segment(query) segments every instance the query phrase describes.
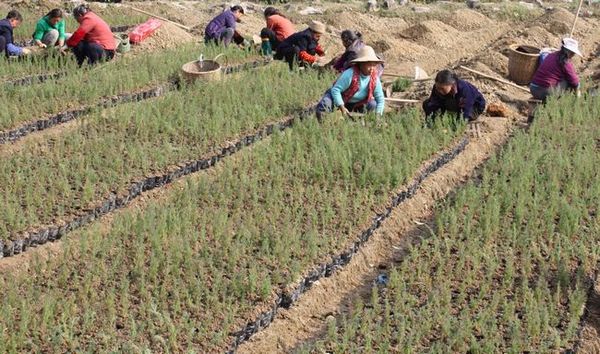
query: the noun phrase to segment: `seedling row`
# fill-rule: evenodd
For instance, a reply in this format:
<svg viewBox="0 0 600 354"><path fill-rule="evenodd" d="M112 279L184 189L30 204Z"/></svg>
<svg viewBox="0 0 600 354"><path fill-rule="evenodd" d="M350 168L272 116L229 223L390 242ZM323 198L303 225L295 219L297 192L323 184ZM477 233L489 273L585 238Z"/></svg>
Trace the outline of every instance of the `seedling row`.
<svg viewBox="0 0 600 354"><path fill-rule="evenodd" d="M97 67L82 71L78 71L79 75L67 75L55 81L48 81L34 86L9 86L0 92L0 100L7 102L19 102L19 104L9 105L0 113L0 130L4 130L14 128L26 122L40 118L33 118L65 112L65 108L75 108L95 102L104 97L111 96L144 89L157 84L166 82L179 72L182 62L190 61L197 57L202 49L208 57L216 48L190 45L184 45L179 48L141 56L124 58L118 62L109 62ZM246 52L230 50L227 54L231 55L231 60L239 60L249 56ZM41 100L44 104L40 105Z"/></svg>
<svg viewBox="0 0 600 354"><path fill-rule="evenodd" d="M468 138L463 138L450 150L441 154L423 169L408 187L394 196L385 211L373 217L371 225L366 230L362 231L352 245L343 252L331 257L331 260L316 267L294 285L289 286L280 293L267 311L261 313L253 321L248 323L240 330L234 333L233 343L229 353L234 353L237 348L255 334L270 325L280 308L290 308L305 292L309 291L313 284L321 278L332 276L338 270L347 265L374 233L391 214L392 210L414 196L420 188L423 181L429 176L451 161L463 151L468 143ZM258 311L265 307L261 305Z"/></svg>
<svg viewBox="0 0 600 354"><path fill-rule="evenodd" d="M387 287L373 290L371 299L357 304L351 314L330 325L326 338L304 352L358 353L389 352L410 348L411 352L553 352L572 347L576 337L590 282L590 275L595 273L600 257L600 222L597 215L600 202L600 178L597 173L600 157L598 150L600 100L590 97L576 101L574 97L566 97L551 102L536 116L536 121L529 131L517 133L500 156L489 161L483 170L479 181L470 183L456 194L452 201L441 206L430 238L414 248L390 274Z"/></svg>
<svg viewBox="0 0 600 354"><path fill-rule="evenodd" d="M16 141L33 132L44 130L79 118L88 114L96 109L103 108L113 107L120 104L130 102L139 102L145 100L162 96L173 89L180 88L183 84L179 78L176 78L150 88L135 92L124 93L108 98L104 98L94 105L73 109L59 113L48 118L36 120L30 123L27 123L17 128L0 133L0 144ZM261 67L270 63L269 61L257 60L237 65L225 67L223 70L224 74L231 74Z"/></svg>
<svg viewBox="0 0 600 354"><path fill-rule="evenodd" d="M180 164L218 155L227 143L264 129L267 124L279 121L282 117L300 109L315 101L330 80L321 80L317 73L290 73L285 66L268 66L248 82L248 73L209 85L190 86L184 91L171 91L159 99L140 103L129 103L88 115L80 124L55 138L38 142L25 142L23 147L0 161L0 182L2 193L1 201L5 206L0 213L0 239L6 241L24 239L23 232L35 233L45 225L54 226L58 221L80 214L89 214L99 207L98 202L127 191L131 183L139 183L143 176L160 175L178 168ZM282 84L281 90L273 91L272 84L275 80Z"/></svg>
<svg viewBox="0 0 600 354"><path fill-rule="evenodd" d="M259 144L244 150L209 173L196 176L179 189L173 189L163 198L148 201L144 209L132 209L116 214L109 228L94 225L65 240L62 252L46 261L34 262L31 274L4 274L0 279L5 301L0 311L0 350L8 353L23 351L188 351L213 352L227 349L231 342L230 334L255 315L255 306L272 303L279 290L293 284L307 270L354 244L356 231L369 228L374 210L385 207L392 193L406 183L421 163L462 134L442 122L432 128L424 126L417 111L366 121L362 124L349 121L329 120L320 125L314 118L295 125L293 129L272 135L268 144Z"/></svg>

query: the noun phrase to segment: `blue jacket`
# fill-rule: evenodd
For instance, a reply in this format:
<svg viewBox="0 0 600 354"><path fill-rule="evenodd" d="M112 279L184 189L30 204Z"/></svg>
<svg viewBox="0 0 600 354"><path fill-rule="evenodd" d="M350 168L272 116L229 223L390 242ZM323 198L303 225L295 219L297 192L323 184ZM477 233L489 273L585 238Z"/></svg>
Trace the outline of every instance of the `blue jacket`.
<svg viewBox="0 0 600 354"><path fill-rule="evenodd" d="M211 20L205 29L205 36L212 38L217 38L219 34L223 29L228 28L232 28L234 31L236 27L236 20L235 16L232 11L226 10Z"/></svg>
<svg viewBox="0 0 600 354"><path fill-rule="evenodd" d="M342 95L351 85L354 73L354 69L351 67L343 72L330 90L335 106L338 107L347 103L357 103L367 98L370 80L370 76L365 76L361 74L359 78L359 89L355 95L348 102L344 102ZM376 114L383 114L385 105L383 89L379 77L377 77L373 97L377 105L376 110Z"/></svg>
<svg viewBox="0 0 600 354"><path fill-rule="evenodd" d="M478 115L485 112L486 102L483 96L476 87L466 81L458 79L456 85L456 92L444 96L439 93L433 88L429 99L424 102L423 106L426 116L438 114L443 114L446 112L455 112L461 114L466 119L474 119Z"/></svg>
<svg viewBox="0 0 600 354"><path fill-rule="evenodd" d="M8 19L0 20L0 37L4 37L2 41L0 41L4 46L4 48L0 48L0 52L5 51L7 55L21 55L21 48L14 45L13 32L13 28L10 23Z"/></svg>

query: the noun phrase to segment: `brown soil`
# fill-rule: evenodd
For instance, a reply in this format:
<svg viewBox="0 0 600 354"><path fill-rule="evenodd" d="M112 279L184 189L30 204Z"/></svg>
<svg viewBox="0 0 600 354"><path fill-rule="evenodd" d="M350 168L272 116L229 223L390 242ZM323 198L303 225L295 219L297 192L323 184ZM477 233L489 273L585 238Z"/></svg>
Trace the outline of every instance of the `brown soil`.
<svg viewBox="0 0 600 354"><path fill-rule="evenodd" d="M133 47L135 51L143 50L142 51L161 49L165 49L179 46L183 43L188 43L194 41L195 37L182 28L168 22L163 21L162 26L152 35L138 45Z"/></svg>
<svg viewBox="0 0 600 354"><path fill-rule="evenodd" d="M487 131L481 138L473 139L464 151L453 161L428 178L414 197L395 209L390 217L346 267L331 277L320 280L293 306L287 310L280 310L274 322L266 329L260 332L239 348L239 353L276 353L291 352L299 346L323 334L326 329L328 317L346 313L351 307L354 299L370 292L370 285L379 272L379 266L389 264L397 260L399 251L413 242L405 237L407 233L421 234L414 222L431 218L433 205L471 177L476 168L497 150L507 139L512 128L509 119L485 118L483 122Z"/></svg>
<svg viewBox="0 0 600 354"><path fill-rule="evenodd" d="M580 336L580 341L577 349L577 353L586 354L600 354L600 274L596 279L593 287L590 292L590 296L585 306L586 318Z"/></svg>
<svg viewBox="0 0 600 354"><path fill-rule="evenodd" d="M461 31L471 31L476 30L482 28L491 24L492 22L489 18L482 14L476 11L467 9L461 9L463 10L458 10L449 16L448 20L448 24L457 29Z"/></svg>

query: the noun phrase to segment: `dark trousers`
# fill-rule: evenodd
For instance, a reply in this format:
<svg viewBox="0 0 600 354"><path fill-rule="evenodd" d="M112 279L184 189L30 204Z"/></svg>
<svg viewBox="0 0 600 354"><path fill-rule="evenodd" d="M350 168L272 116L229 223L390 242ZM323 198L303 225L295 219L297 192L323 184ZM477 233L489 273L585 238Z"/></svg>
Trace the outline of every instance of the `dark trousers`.
<svg viewBox="0 0 600 354"><path fill-rule="evenodd" d="M4 51L7 57L8 55L8 51L6 49L6 44L7 46L6 39L2 36L0 36L0 53L1 55Z"/></svg>
<svg viewBox="0 0 600 354"><path fill-rule="evenodd" d="M269 41L271 45L271 48L276 52L277 48L281 42L278 40L276 35L274 31L270 29L264 27L261 31L261 35L260 33L261 38L269 38Z"/></svg>
<svg viewBox="0 0 600 354"><path fill-rule="evenodd" d="M435 119L437 116L441 116L447 113L454 113L456 118L459 119L463 118L461 108L456 100L447 100L444 107L435 111L430 111L429 105L430 99L427 99L423 102L422 107L425 112L426 118L429 120ZM473 111L472 116L469 120L475 120L484 112L477 108L478 107L473 107Z"/></svg>
<svg viewBox="0 0 600 354"><path fill-rule="evenodd" d="M87 58L88 64L93 65L98 62L102 60L109 60L113 59L114 55L114 51L110 50L106 50L98 44L82 41L75 47L72 50L77 60L78 65L81 66Z"/></svg>

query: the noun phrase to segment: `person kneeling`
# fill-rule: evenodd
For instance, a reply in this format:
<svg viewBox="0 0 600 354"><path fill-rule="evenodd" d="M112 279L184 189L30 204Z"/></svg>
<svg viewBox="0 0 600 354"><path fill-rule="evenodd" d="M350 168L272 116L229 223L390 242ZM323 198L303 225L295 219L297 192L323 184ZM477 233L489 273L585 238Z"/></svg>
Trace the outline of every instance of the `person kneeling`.
<svg viewBox="0 0 600 354"><path fill-rule="evenodd" d="M379 115L383 114L385 102L382 86L376 69L383 61L377 57L372 47L368 46L364 46L358 53L357 58L351 61L352 66L341 74L331 89L328 90L316 107L316 115L320 121L324 112L332 112L336 106L344 116L350 116L350 112L359 112L364 113L374 111Z"/></svg>
<svg viewBox="0 0 600 354"><path fill-rule="evenodd" d="M423 109L427 118L430 119L448 112L455 113L458 118L463 118L469 121L475 121L485 110L486 102L483 96L475 86L464 80L459 79L456 74L449 70L442 70L436 75L434 87L429 98L423 102Z"/></svg>
<svg viewBox="0 0 600 354"><path fill-rule="evenodd" d="M77 59L77 63L81 67L86 58L89 64L92 65L101 60L110 60L114 57L116 46L115 40L112 32L108 24L97 15L91 11L87 5L79 5L73 11L73 16L79 24L79 27L67 41L67 46L71 48Z"/></svg>
<svg viewBox="0 0 600 354"><path fill-rule="evenodd" d="M33 40L35 45L41 48L53 47L56 46L62 49L66 39L70 38L70 34L65 33L65 22L63 13L61 9L53 9L45 16L40 19L36 25L35 31L33 35Z"/></svg>
<svg viewBox="0 0 600 354"><path fill-rule="evenodd" d="M583 56L579 50L577 41L571 38L563 38L561 50L547 55L536 71L530 83L530 92L534 98L546 102L548 96L553 94L558 95L566 91L571 91L576 92L579 96L579 87L580 81L572 61L574 55Z"/></svg>

